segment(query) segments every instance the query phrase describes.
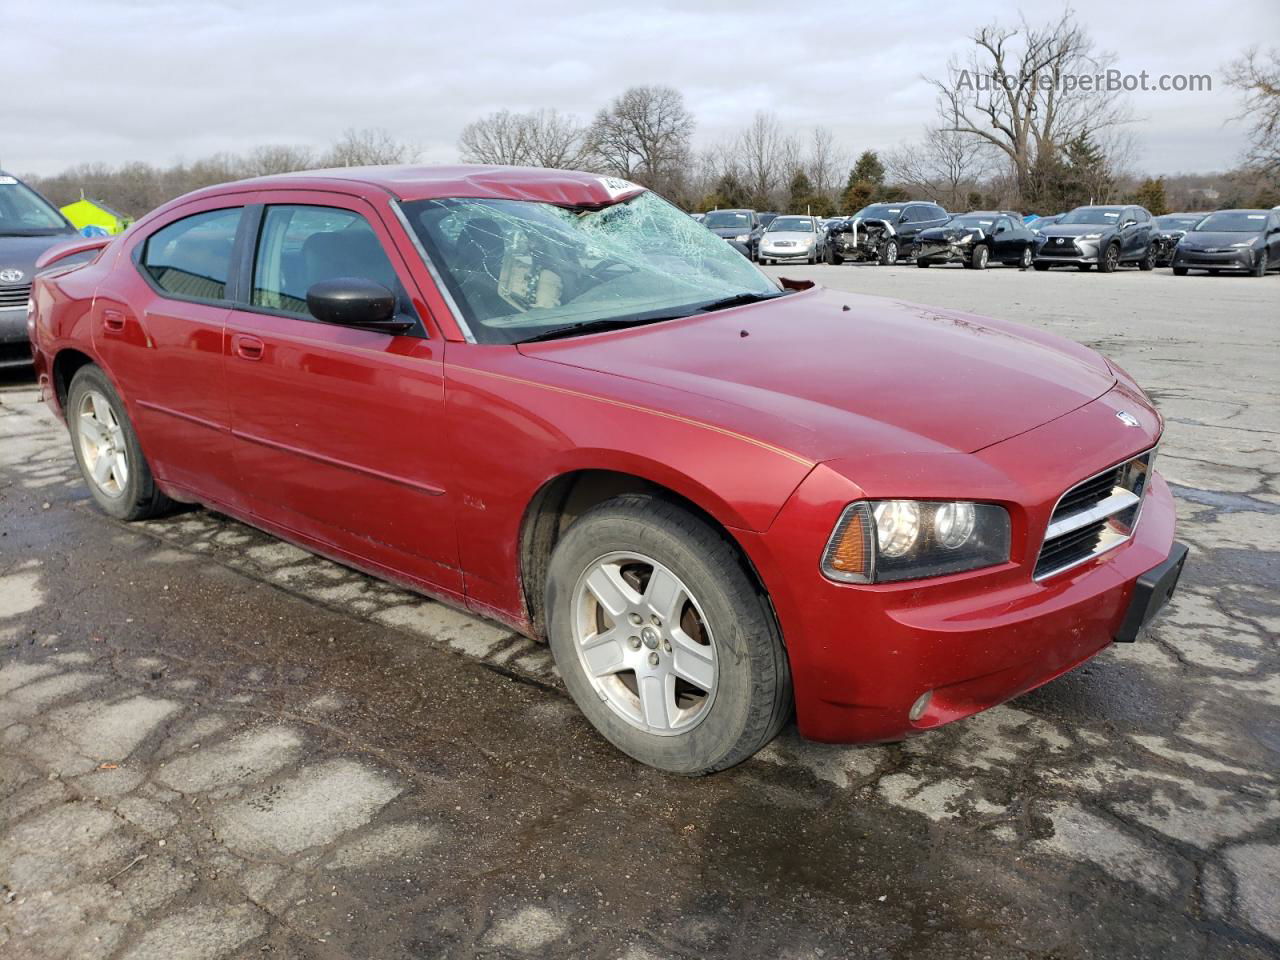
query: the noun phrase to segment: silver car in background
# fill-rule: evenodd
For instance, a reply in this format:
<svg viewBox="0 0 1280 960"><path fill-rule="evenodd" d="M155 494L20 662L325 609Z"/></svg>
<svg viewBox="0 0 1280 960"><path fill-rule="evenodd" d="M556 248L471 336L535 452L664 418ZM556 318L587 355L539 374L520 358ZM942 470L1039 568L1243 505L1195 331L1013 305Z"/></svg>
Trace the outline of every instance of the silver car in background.
<svg viewBox="0 0 1280 960"><path fill-rule="evenodd" d="M758 257L762 264L788 260L803 260L808 263L816 263L819 255L819 232L817 218L809 216L792 216L782 215L771 221L760 239Z"/></svg>

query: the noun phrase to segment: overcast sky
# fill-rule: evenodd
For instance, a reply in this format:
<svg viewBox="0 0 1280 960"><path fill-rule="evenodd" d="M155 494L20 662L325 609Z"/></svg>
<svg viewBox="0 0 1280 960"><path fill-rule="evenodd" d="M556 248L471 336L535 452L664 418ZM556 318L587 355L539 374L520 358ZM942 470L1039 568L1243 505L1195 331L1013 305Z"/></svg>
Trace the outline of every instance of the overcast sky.
<svg viewBox="0 0 1280 960"><path fill-rule="evenodd" d="M10 171L49 174L84 161L163 163L272 142L325 147L347 127L383 127L420 146L424 162L455 161L457 134L468 120L497 109L553 107L585 118L630 84L665 83L682 90L699 123L695 143L704 147L742 127L758 109L770 110L797 133L819 124L830 126L847 150L886 149L917 137L932 117L934 94L919 74L941 75L950 54L966 52L973 28L992 18L1012 23L1020 8L1034 22L1056 17L1062 4L1029 0L1020 5L902 2L890 4L816 3L794 13L784 4L743 0L566 3L555 0L508 2L265 0L2 0L4 48L0 61L0 160ZM1279 0L1167 0L1163 3L1079 0L1074 7L1102 49L1115 52L1125 73L1213 75L1211 93L1133 93L1138 169L1163 174L1228 168L1244 148L1236 93L1221 83L1222 66L1251 44L1280 44Z"/></svg>

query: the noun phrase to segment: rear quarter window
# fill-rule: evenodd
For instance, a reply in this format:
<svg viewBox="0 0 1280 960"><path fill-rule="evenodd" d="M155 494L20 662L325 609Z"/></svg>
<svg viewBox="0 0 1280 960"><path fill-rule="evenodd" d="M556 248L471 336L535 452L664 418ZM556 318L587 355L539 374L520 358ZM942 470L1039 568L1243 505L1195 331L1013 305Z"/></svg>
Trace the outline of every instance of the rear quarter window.
<svg viewBox="0 0 1280 960"><path fill-rule="evenodd" d="M171 223L152 234L147 240L141 259L143 270L160 290L179 298L207 301L220 301L226 299L234 243L243 208L231 208L196 214Z"/></svg>

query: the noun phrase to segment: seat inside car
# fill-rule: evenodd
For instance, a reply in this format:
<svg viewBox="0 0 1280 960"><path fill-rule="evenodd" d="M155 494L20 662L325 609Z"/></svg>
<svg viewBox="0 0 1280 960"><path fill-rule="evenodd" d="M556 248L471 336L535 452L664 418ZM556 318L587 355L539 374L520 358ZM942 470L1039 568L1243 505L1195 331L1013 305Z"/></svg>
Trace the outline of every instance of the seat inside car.
<svg viewBox="0 0 1280 960"><path fill-rule="evenodd" d="M314 233L302 245L302 262L306 280L302 293L316 283L341 277L354 277L376 282L399 294L400 287L391 265L377 237L363 223L357 227L348 227L340 231Z"/></svg>

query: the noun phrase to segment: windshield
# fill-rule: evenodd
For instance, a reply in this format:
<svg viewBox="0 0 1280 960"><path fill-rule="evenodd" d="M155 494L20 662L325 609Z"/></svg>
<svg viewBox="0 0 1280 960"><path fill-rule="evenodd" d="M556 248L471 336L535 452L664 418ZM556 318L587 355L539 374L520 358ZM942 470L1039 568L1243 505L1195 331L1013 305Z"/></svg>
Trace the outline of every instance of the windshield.
<svg viewBox="0 0 1280 960"><path fill-rule="evenodd" d="M1187 230L1192 228L1202 219L1204 215L1185 216L1167 215L1155 218L1155 223L1159 229L1176 229Z"/></svg>
<svg viewBox="0 0 1280 960"><path fill-rule="evenodd" d="M690 314L711 302L776 296L779 289L742 255L673 206L648 191L603 209L577 209L530 201L454 198L404 203L403 210L478 342L511 344L572 325L633 318L653 313L655 320Z"/></svg>
<svg viewBox="0 0 1280 960"><path fill-rule="evenodd" d="M894 219L902 212L903 207L899 205L883 204L872 204L865 207L853 216L857 218Z"/></svg>
<svg viewBox="0 0 1280 960"><path fill-rule="evenodd" d="M709 228L737 228L750 229L751 219L749 214L743 212L723 211L715 211L705 214L703 225Z"/></svg>
<svg viewBox="0 0 1280 960"><path fill-rule="evenodd" d="M1085 224L1119 224L1124 208L1120 207L1079 207L1062 216L1058 221L1058 225Z"/></svg>
<svg viewBox="0 0 1280 960"><path fill-rule="evenodd" d="M980 228L986 231L990 231L996 218L988 216L966 215L962 215L951 218L950 226L966 228Z"/></svg>
<svg viewBox="0 0 1280 960"><path fill-rule="evenodd" d="M814 220L810 218L794 217L778 217L771 222L766 232L815 232Z"/></svg>
<svg viewBox="0 0 1280 960"><path fill-rule="evenodd" d="M1230 232L1253 233L1261 232L1265 226L1268 214L1263 211L1222 211L1208 216L1195 228L1195 232Z"/></svg>
<svg viewBox="0 0 1280 960"><path fill-rule="evenodd" d="M70 232L71 228L61 214L35 192L12 177L0 176L0 235L43 235Z"/></svg>

